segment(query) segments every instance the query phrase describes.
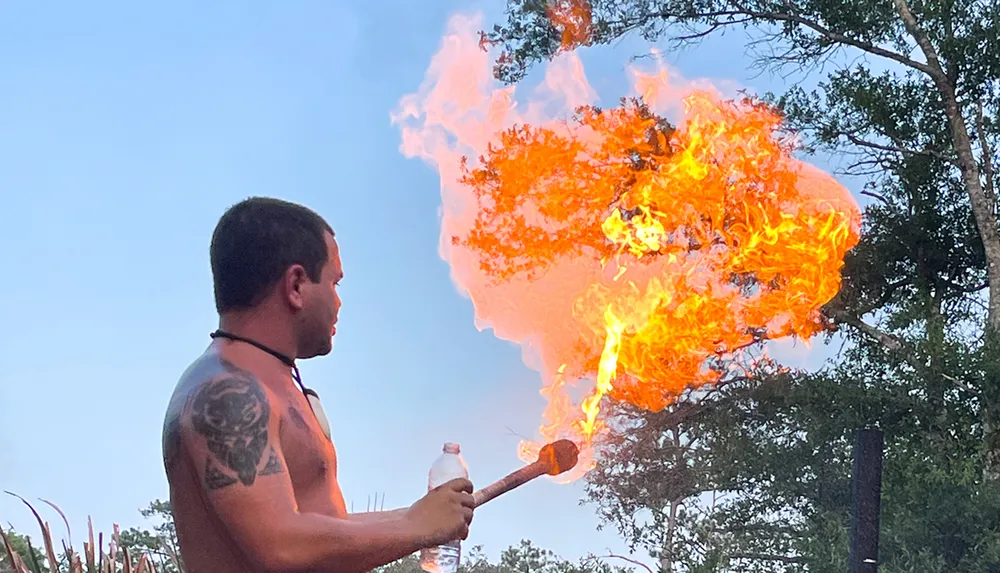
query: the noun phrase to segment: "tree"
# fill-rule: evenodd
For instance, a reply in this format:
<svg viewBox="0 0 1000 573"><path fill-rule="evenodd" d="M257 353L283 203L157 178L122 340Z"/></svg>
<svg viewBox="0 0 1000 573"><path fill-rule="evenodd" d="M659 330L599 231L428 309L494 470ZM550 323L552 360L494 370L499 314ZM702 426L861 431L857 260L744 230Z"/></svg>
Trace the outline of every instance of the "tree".
<svg viewBox="0 0 1000 573"><path fill-rule="evenodd" d="M978 246L985 260L983 280L963 287L981 286L987 300L976 343L982 357L1000 356L996 348L1000 316L1000 238L996 209L998 119L1000 112L1000 8L995 3L964 0L910 4L905 0L874 4L859 0L831 3L820 0L661 0L650 2L611 0L508 0L507 21L482 36L484 44L501 48L495 68L496 77L506 81L518 81L532 64L581 45L606 44L635 31L650 40L668 39L682 46L731 28L749 28L761 34L753 44L760 67L816 69L840 56L846 56L815 93L795 89L775 100L787 110L792 125L811 138L815 146L860 157L847 171L864 174L876 169L936 170L938 182L964 194L962 205L971 212ZM1000 386L994 359L987 359L957 382L981 388L979 419L984 428L982 445L986 455L985 478L1000 480ZM833 317L883 343L904 344L902 340L876 328L845 307ZM918 349L910 348L914 363L928 358ZM888 69L876 72L874 59Z"/></svg>
<svg viewBox="0 0 1000 573"><path fill-rule="evenodd" d="M121 531L119 535L120 547L127 548L132 556L137 556L145 552L155 564L158 571L162 573L183 573L184 569L180 553L175 526L169 502L154 499L145 509L139 510L143 517L154 521L152 531L145 529L134 527Z"/></svg>
<svg viewBox="0 0 1000 573"><path fill-rule="evenodd" d="M869 179L863 192L874 201L866 210L861 242L848 254L841 293L823 309L846 343L838 359L818 372L759 376L713 395L687 396L662 412L622 411L617 423L630 428L629 440L608 444L604 459L589 483L589 498L632 540L653 550L663 549L664 519L678 495L654 483L676 480L678 432L697 439L700 449L685 448L682 459L696 468L691 495L713 490L721 499L703 522L729 565L747 571L832 571L845 569L850 493L850 444L854 429L872 424L886 431L882 544L883 571L992 571L1000 567L998 484L1000 453L997 328L1000 323L1000 238L997 231L996 175L1000 76L1000 8L994 3L955 1L908 4L906 0L891 3L751 0L697 0L554 2L509 0L507 22L484 34L484 43L502 48L494 73L506 81L517 81L533 63L578 46L608 43L630 33L687 44L736 26L760 33L753 45L761 67L818 70L821 64L835 64L814 92L797 88L763 98L783 111L788 126L804 135L810 150L854 157L844 172ZM637 508L654 514L648 521L635 520Z"/></svg>
<svg viewBox="0 0 1000 573"><path fill-rule="evenodd" d="M601 442L601 458L594 471L587 476L587 500L596 504L602 521L614 525L629 542L632 550L645 549L658 560L661 572L708 572L720 570L736 550L731 535L726 533L720 523L720 483L713 469L720 455L711 442L717 433L728 430L721 424L709 424L705 420L738 423L737 419L716 412L730 409L751 395L761 393L763 384L774 386L778 376L728 377L702 391L688 390L673 404L659 411L651 411L625 404L615 404L610 423L612 429Z"/></svg>
<svg viewBox="0 0 1000 573"><path fill-rule="evenodd" d="M876 425L886 432L887 452L884 477L881 557L884 571L994 571L1000 564L1000 490L987 476L979 388L966 382L987 357L976 343L983 314L976 287L985 277L985 261L968 206L961 201L961 189L949 184L934 158L913 157L891 166L891 175L868 189L880 199L867 210L863 239L847 259L844 288L826 311L834 315L876 315L882 323L878 332L857 321L844 331L849 344L838 360L815 373L759 374L741 385L717 388L713 395L684 399L664 412L623 411L618 426L628 425L607 445L602 462L588 483L589 499L598 504L602 515L635 543L657 551L671 530L664 525L663 510L676 504L695 505L682 494L671 493L682 474L699 478L690 494L711 490L718 499L704 522L709 525L713 549L722 551L723 561L747 571L842 571L846 566L850 505L851 441L856 428ZM680 427L688 443L697 439L699 448L684 451L681 465L673 448ZM681 544L697 549L699 542L684 539ZM637 509L653 514L644 521Z"/></svg>

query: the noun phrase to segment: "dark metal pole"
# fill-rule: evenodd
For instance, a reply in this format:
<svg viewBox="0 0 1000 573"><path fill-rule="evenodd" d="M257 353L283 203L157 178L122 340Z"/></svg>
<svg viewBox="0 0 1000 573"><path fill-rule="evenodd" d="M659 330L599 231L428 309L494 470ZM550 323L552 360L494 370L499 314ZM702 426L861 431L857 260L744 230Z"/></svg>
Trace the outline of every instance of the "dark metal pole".
<svg viewBox="0 0 1000 573"><path fill-rule="evenodd" d="M884 440L881 430L868 428L858 430L855 439L853 465L853 504L850 554L849 559L850 573L877 573L880 520L880 505Z"/></svg>

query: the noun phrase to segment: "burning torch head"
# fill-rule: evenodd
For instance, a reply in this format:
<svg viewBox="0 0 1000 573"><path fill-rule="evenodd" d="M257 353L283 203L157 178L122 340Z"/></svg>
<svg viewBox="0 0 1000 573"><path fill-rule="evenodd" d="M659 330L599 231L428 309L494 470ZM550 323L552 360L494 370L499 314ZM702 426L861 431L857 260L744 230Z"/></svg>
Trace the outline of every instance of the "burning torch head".
<svg viewBox="0 0 1000 573"><path fill-rule="evenodd" d="M547 444L540 449L538 460L548 468L546 474L553 476L558 475L572 469L577 464L579 452L578 446L573 442L567 439L563 439Z"/></svg>

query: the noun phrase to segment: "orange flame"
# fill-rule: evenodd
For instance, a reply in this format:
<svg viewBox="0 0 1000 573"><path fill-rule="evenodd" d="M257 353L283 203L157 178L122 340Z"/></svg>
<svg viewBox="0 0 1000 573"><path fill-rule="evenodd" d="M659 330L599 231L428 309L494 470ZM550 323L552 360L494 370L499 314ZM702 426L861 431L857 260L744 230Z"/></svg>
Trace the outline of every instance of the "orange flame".
<svg viewBox="0 0 1000 573"><path fill-rule="evenodd" d="M584 44L591 36L592 10L588 0L554 0L547 5L547 16L557 30L561 30L561 49L569 49L575 46Z"/></svg>
<svg viewBox="0 0 1000 573"><path fill-rule="evenodd" d="M498 337L522 344L526 361L548 380L541 394L548 400L536 442L522 441L518 453L525 462L535 461L541 444L568 437L581 445L580 465L563 479L574 480L593 467L593 439L606 430L600 407L605 396L651 410L664 408L686 389L713 384L741 359L740 350L765 340L794 336L806 340L827 327L819 309L838 292L844 255L857 243L861 214L847 190L827 174L792 157L793 143L781 136L781 119L772 109L752 102L724 100L712 86L684 83L661 67L654 74L633 70L635 95L619 107L598 110L578 57L571 52L561 54L546 67L545 80L526 103L516 103L514 87L497 87L490 76L491 58L477 43L478 18L455 15L419 91L404 97L392 119L402 129L402 153L428 161L441 175L443 204L440 255L449 262L458 288L473 300L478 328L492 327ZM585 379L596 383L575 406L572 394ZM678 116L672 126L664 116Z"/></svg>

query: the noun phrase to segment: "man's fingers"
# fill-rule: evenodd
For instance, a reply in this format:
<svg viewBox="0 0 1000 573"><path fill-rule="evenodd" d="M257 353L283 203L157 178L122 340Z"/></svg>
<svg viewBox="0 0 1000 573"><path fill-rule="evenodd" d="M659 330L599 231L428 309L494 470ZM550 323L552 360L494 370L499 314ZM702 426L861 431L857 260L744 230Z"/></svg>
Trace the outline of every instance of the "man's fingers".
<svg viewBox="0 0 1000 573"><path fill-rule="evenodd" d="M473 519L474 515L473 509L466 507L464 509L463 516L467 525L471 523Z"/></svg>
<svg viewBox="0 0 1000 573"><path fill-rule="evenodd" d="M460 494L460 502L463 507L467 508L474 509L476 505L474 496L469 493Z"/></svg>
<svg viewBox="0 0 1000 573"><path fill-rule="evenodd" d="M455 478L444 483L434 488L434 491L445 491L449 493L456 492L461 492L472 493L473 489L473 485L471 481L465 478Z"/></svg>
<svg viewBox="0 0 1000 573"><path fill-rule="evenodd" d="M454 491L459 491L471 494L473 491L473 485L471 481L465 478L456 478L443 485Z"/></svg>

